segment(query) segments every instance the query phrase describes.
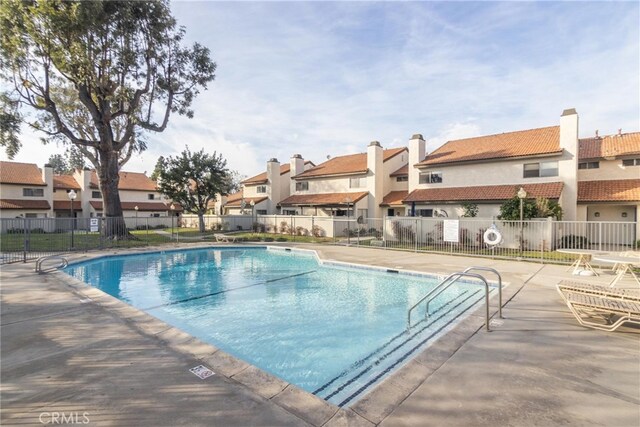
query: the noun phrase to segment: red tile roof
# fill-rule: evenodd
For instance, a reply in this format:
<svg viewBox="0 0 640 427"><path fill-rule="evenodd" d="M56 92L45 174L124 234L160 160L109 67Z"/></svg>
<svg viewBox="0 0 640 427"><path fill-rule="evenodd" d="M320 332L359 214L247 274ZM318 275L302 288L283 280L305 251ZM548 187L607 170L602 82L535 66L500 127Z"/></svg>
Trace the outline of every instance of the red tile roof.
<svg viewBox="0 0 640 427"><path fill-rule="evenodd" d="M367 173L367 153L356 154L340 156L332 158L298 175L296 178L312 178L328 176L342 175L363 173ZM407 151L407 147L401 147L397 148L389 149L383 151L383 161L385 162L403 152Z"/></svg>
<svg viewBox="0 0 640 427"><path fill-rule="evenodd" d="M241 199L243 198L233 200L231 201L227 201L226 205L224 206L229 207L241 207L242 200L244 200L246 208L250 208L251 201L253 201L255 205L256 205L268 199L268 197L255 197L253 198L247 198Z"/></svg>
<svg viewBox="0 0 640 427"><path fill-rule="evenodd" d="M558 199L561 194L563 186L563 182L550 182L552 183L519 184L483 186L418 189L411 192L404 200L405 203L410 202L436 202L459 201L497 201L510 199L515 195L521 186L526 190L528 198L544 197L550 199Z"/></svg>
<svg viewBox="0 0 640 427"><path fill-rule="evenodd" d="M81 191L81 187L74 177L70 175L53 175L53 188L56 189L65 189L63 190L72 189L77 191Z"/></svg>
<svg viewBox="0 0 640 427"><path fill-rule="evenodd" d="M36 164L4 161L0 161L0 183L5 184L19 184L37 186L46 186L46 184L43 180L41 171Z"/></svg>
<svg viewBox="0 0 640 427"><path fill-rule="evenodd" d="M120 190L147 191L156 192L157 188L156 182L152 180L143 173L122 171L119 173L120 177L118 188ZM92 170L90 180L90 188L94 189L98 189L98 178L96 172Z"/></svg>
<svg viewBox="0 0 640 427"><path fill-rule="evenodd" d="M406 164L400 168L392 173L391 172L390 177L405 176L409 175L408 174L408 164Z"/></svg>
<svg viewBox="0 0 640 427"><path fill-rule="evenodd" d="M562 151L559 144L559 126L551 126L542 128L504 133L464 139L449 141L426 157L419 165L426 166L450 163L520 157L560 153Z"/></svg>
<svg viewBox="0 0 640 427"><path fill-rule="evenodd" d="M629 180L613 180L581 181L578 182L578 202L600 202L631 201L636 202L640 201L640 179L631 179Z"/></svg>
<svg viewBox="0 0 640 427"><path fill-rule="evenodd" d="M134 211L137 205L140 211L170 211L170 204L165 204L162 202L121 202L122 209L125 210ZM103 210L103 201L90 201L90 205L96 210ZM179 212L183 210L182 206L178 203L174 203L175 211Z"/></svg>
<svg viewBox="0 0 640 427"><path fill-rule="evenodd" d="M53 200L53 209L56 210L64 210L69 211L70 209L70 201L57 200ZM76 211L81 211L82 209L81 202L79 201L73 201L73 210Z"/></svg>
<svg viewBox="0 0 640 427"><path fill-rule="evenodd" d="M47 210L51 208L47 200L42 200L15 199L0 199L0 209L18 209Z"/></svg>
<svg viewBox="0 0 640 427"><path fill-rule="evenodd" d="M243 190L241 190L227 196L227 203L242 199L243 195Z"/></svg>
<svg viewBox="0 0 640 427"><path fill-rule="evenodd" d="M347 204L346 199L351 199L348 203L352 204L360 200L368 195L368 192L357 192L355 193L335 193L313 194L305 194L293 195L281 201L278 205L285 206L346 206Z"/></svg>
<svg viewBox="0 0 640 427"><path fill-rule="evenodd" d="M408 191L392 191L385 195L382 202L379 206L395 206L402 205L404 200L408 195Z"/></svg>
<svg viewBox="0 0 640 427"><path fill-rule="evenodd" d="M245 179L240 183L247 185L254 185L263 184L268 182L267 175L266 171L255 176ZM290 163L280 165L280 175L284 175L290 171ZM306 165L310 164L315 165L309 159L303 163Z"/></svg>
<svg viewBox="0 0 640 427"><path fill-rule="evenodd" d="M620 135L610 135L602 137L585 138L579 140L579 159L596 159L614 157L614 158L629 155L640 154L640 131L633 133L628 133Z"/></svg>

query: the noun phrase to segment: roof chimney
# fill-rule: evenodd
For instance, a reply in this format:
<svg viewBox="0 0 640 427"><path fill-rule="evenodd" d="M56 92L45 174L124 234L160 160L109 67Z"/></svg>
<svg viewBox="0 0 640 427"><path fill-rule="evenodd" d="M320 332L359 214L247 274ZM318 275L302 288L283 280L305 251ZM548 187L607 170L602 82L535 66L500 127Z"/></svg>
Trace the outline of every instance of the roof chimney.
<svg viewBox="0 0 640 427"><path fill-rule="evenodd" d="M599 130L595 130L595 137L598 138L599 138Z"/></svg>
<svg viewBox="0 0 640 427"><path fill-rule="evenodd" d="M618 131L618 136L622 136L622 128L619 128Z"/></svg>

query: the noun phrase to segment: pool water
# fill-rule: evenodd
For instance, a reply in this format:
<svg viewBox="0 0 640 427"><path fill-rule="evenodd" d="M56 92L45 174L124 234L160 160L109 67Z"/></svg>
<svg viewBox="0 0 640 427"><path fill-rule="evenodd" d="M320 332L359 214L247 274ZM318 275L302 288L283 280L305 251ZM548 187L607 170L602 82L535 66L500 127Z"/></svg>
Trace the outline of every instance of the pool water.
<svg viewBox="0 0 640 427"><path fill-rule="evenodd" d="M415 311L413 328L406 330L407 310L437 284L438 278L384 272L338 265L320 264L314 255L306 252L258 248L226 247L162 252L134 255L106 257L71 265L65 269L67 273L196 337L339 406L351 405L372 386L407 361L483 298L483 287L463 282L453 285L431 303L429 319L424 319L424 307Z"/></svg>

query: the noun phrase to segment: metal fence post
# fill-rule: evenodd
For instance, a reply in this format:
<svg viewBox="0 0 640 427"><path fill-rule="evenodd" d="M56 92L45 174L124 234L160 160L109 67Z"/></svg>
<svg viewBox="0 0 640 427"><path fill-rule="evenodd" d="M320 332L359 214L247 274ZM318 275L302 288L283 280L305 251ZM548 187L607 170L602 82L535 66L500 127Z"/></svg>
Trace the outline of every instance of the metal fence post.
<svg viewBox="0 0 640 427"><path fill-rule="evenodd" d="M602 222L599 222L598 225L598 250L601 251L602 249Z"/></svg>
<svg viewBox="0 0 640 427"><path fill-rule="evenodd" d="M27 217L23 218L23 262L26 263L27 253L28 248L27 247Z"/></svg>
<svg viewBox="0 0 640 427"><path fill-rule="evenodd" d="M415 231L414 235L415 247L415 252L419 251L418 250L418 220L416 217L415 222Z"/></svg>

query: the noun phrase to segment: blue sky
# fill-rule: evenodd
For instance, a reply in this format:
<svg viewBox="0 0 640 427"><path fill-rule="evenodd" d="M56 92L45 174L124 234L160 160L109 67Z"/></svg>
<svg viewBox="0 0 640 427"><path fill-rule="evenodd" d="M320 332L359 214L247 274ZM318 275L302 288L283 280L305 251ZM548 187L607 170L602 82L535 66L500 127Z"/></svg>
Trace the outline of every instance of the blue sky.
<svg viewBox="0 0 640 427"><path fill-rule="evenodd" d="M261 172L269 158L276 157L283 163L295 152L317 163L336 155L365 151L367 143L378 139L384 147L403 146L414 132L424 134L429 152L447 140L558 124L562 109L575 107L580 115L580 136L592 136L597 128L601 134L640 130L640 11L638 2L282 2L174 2L171 7L179 23L187 27L187 39L209 46L218 65L217 79L196 99L194 120L174 116L166 132L149 136L149 151L131 160L124 170L151 171L158 155L177 154L187 143L190 148L221 152L228 160L230 167L248 175ZM54 146L41 147L36 136L24 130L25 147L16 160L44 163L50 154L61 150Z"/></svg>

